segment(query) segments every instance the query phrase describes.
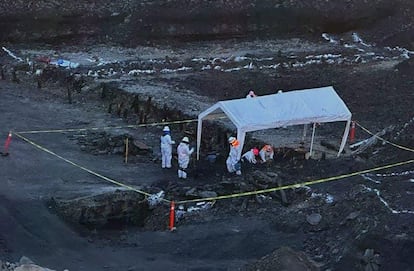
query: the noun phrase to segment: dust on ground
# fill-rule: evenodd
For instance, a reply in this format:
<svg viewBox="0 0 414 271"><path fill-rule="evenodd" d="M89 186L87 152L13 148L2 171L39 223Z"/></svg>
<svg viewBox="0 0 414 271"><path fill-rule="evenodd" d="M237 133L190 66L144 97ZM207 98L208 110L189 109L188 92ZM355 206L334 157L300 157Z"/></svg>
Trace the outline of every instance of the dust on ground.
<svg viewBox="0 0 414 271"><path fill-rule="evenodd" d="M189 198L207 195L250 191L278 186L276 179L287 185L346 174L412 159L412 152L402 150L380 140L358 155L347 148L347 154L335 159L324 159L320 156L307 160L285 155L277 156L273 164L244 168L243 178L226 174L223 160L227 151L223 149L216 163L210 165L204 160L195 165L188 181L179 181L175 171L162 171L159 165L158 142L163 119L192 118L218 100L242 97L252 88L260 95L272 93L280 89L290 90L333 85L349 107L358 123L375 133L392 126L385 138L407 148L413 145L412 96L412 51L376 46L350 33L342 36L323 35L316 43L302 40L227 42L213 44L196 43L191 46L129 49L104 46L75 51L71 48L54 51L16 46L16 55L31 59L45 55L56 59L61 58L80 64L78 69L67 70L51 66L50 77L43 76L40 89L36 87L36 77L28 70L17 70L20 83L12 82L11 68L16 66L15 59L4 53L6 77L1 83L1 125L5 139L9 130L16 131L63 129L82 127L122 127L139 124L139 112L124 111L137 94L142 105L151 97L151 109L144 121L161 123L155 126L109 129L105 133L112 135L128 135L153 149L150 153L133 156L125 163L122 151L116 152L116 144L110 149L87 149L89 141L99 144L100 135L82 132L71 133L65 132L21 134L52 152L47 153L13 136L9 156L2 158L1 230L0 254L4 260L13 261L25 255L41 265L58 270L229 270L257 269L270 270L281 254L304 262L304 252L309 262L299 270L366 270L370 268L410 270L414 265L410 256L414 250L413 239L412 167L410 163L367 173L352 175L337 181L286 190L284 194L276 192L217 201L211 208L187 213L178 219L176 232L168 232L168 205L155 208L143 227L121 222L116 229L98 228L90 230L67 222L51 210L50 199L71 200L114 191L121 188L79 167L85 167L124 184L154 193L164 189L167 198L180 197ZM268 134L260 132L251 136L251 142L267 142L272 140L282 148L290 142L297 144L303 131L288 127ZM338 126L321 125L317 140L335 141L342 128ZM68 103L68 82L64 80L74 72L86 81L78 91L73 90L71 103ZM194 124L184 126L172 125L173 136L177 141L188 132L193 136ZM371 137L358 128L356 141ZM108 87L110 95L102 97L104 86ZM224 133L230 133L232 128L224 125ZM319 149L330 152L320 144Z"/></svg>

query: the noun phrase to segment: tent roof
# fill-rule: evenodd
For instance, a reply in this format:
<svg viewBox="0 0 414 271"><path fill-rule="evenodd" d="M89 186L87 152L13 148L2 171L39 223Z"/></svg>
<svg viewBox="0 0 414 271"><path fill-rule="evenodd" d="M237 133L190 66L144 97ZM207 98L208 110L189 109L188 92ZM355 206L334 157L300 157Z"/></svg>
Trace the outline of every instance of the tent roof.
<svg viewBox="0 0 414 271"><path fill-rule="evenodd" d="M292 91L261 96L253 98L245 98L223 101L218 102L200 114L199 115L199 120L221 109L240 131L246 132L264 129L303 124L342 121L347 121L351 119L351 113L345 104L335 91L332 86L326 87Z"/></svg>

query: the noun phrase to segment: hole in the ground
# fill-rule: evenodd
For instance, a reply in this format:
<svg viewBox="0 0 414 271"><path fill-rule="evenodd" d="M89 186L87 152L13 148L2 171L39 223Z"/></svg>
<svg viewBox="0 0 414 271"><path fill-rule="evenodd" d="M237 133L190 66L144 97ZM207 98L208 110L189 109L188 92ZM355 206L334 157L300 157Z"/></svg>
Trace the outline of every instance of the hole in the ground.
<svg viewBox="0 0 414 271"><path fill-rule="evenodd" d="M121 230L128 226L140 227L144 227L152 214L152 211L145 196L134 191L124 190L116 190L111 192L105 192L90 196L68 200L61 200L52 198L48 203L49 208L59 215L65 221L75 226L82 226L88 230L103 229Z"/></svg>

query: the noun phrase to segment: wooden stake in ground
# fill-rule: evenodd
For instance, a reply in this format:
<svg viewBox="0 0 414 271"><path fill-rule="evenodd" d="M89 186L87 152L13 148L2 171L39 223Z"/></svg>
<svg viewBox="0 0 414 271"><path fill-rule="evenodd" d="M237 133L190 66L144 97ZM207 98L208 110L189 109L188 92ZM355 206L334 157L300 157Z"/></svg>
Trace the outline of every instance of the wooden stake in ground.
<svg viewBox="0 0 414 271"><path fill-rule="evenodd" d="M126 138L125 143L125 163L129 162L128 161L128 144L129 146L128 140L129 142L128 138Z"/></svg>

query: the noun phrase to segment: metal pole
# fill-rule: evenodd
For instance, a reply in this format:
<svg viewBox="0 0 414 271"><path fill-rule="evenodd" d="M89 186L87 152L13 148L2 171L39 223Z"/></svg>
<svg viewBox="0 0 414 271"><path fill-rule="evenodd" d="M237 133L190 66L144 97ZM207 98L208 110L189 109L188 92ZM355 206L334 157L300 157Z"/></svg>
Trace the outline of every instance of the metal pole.
<svg viewBox="0 0 414 271"><path fill-rule="evenodd" d="M316 126L316 123L313 123L312 137L311 141L310 150L309 157L312 157L313 147L314 138Z"/></svg>

